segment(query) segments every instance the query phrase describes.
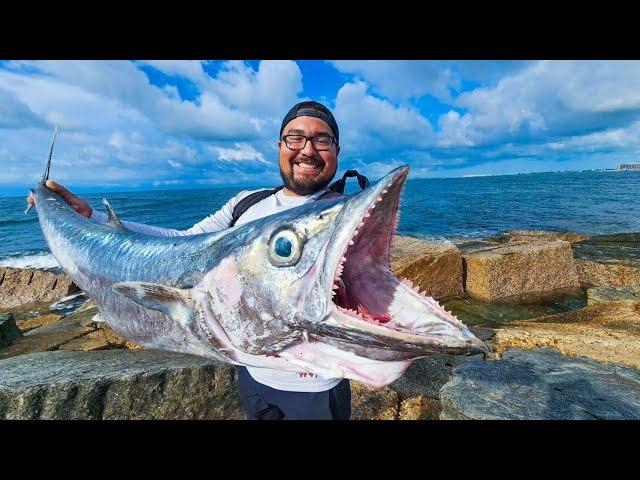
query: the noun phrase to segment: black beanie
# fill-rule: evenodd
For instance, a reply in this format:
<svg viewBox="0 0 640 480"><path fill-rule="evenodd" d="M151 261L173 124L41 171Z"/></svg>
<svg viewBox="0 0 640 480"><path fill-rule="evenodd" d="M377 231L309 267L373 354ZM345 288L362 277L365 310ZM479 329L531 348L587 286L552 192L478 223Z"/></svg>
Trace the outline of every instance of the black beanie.
<svg viewBox="0 0 640 480"><path fill-rule="evenodd" d="M320 103L315 101L304 101L293 106L283 119L280 130L280 137L286 125L295 118L302 116L309 116L319 118L328 124L333 130L336 140L336 144L339 144L339 130L337 124L333 115L329 109Z"/></svg>

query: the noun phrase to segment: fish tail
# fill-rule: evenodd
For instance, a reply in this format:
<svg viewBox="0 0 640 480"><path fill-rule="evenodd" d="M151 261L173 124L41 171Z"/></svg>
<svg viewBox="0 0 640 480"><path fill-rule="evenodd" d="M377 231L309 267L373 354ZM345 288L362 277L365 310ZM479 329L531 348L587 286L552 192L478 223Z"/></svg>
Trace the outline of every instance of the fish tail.
<svg viewBox="0 0 640 480"><path fill-rule="evenodd" d="M51 159L57 133L58 128L56 124L53 136L49 155L46 167L41 183L44 186L46 182L49 178L50 170Z"/></svg>

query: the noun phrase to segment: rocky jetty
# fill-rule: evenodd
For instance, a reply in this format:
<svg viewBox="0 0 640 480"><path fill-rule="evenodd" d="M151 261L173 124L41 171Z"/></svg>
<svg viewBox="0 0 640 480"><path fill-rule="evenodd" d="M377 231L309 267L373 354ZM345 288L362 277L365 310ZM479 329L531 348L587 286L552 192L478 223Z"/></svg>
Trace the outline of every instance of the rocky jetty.
<svg viewBox="0 0 640 480"><path fill-rule="evenodd" d="M0 308L14 308L22 305L52 302L78 291L78 288L67 275L32 269L22 269L6 267L0 269Z"/></svg>
<svg viewBox="0 0 640 480"><path fill-rule="evenodd" d="M143 351L114 350L110 351L82 352L57 351L25 355L0 361L0 419L240 419L244 418L235 389L235 369L230 365L195 356L147 350Z"/></svg>
<svg viewBox="0 0 640 480"><path fill-rule="evenodd" d="M469 245L460 246L464 264L465 288L468 295L488 301L502 300L519 296L528 293L539 293L552 292L559 289L579 288L580 284L572 253L571 243L560 240L546 242L536 241L518 243Z"/></svg>
<svg viewBox="0 0 640 480"><path fill-rule="evenodd" d="M407 278L444 304L493 347L495 360L439 354L415 361L400 379L377 391L352 381L352 419L524 418L634 418L626 399L634 384L624 372L640 370L640 247L640 233L593 237L565 232L514 230L495 237L459 243L434 243L396 235L391 252L391 267L396 275ZM83 295L51 304L77 290L67 277L47 272L2 268L0 272L0 308L12 313L0 314L0 418L244 418L237 399L234 367L198 357L151 351L122 339L106 325L93 320L97 307ZM593 384L597 394L604 380L607 371L616 397L599 396L603 410L593 409L576 386ZM480 373L485 369L497 379L506 372L505 380L494 387ZM552 374L567 381L559 385L543 372L561 372ZM525 386L534 399L527 404Z"/></svg>
<svg viewBox="0 0 640 480"><path fill-rule="evenodd" d="M451 243L433 243L409 237L393 236L393 246L390 253L391 261L391 268L394 274L400 277L409 279L423 291L437 300L447 299L462 296L464 292L463 281L462 260L459 250Z"/></svg>
<svg viewBox="0 0 640 480"><path fill-rule="evenodd" d="M585 419L640 419L640 372L632 368L615 365L604 365L593 360L582 358L569 358L552 349L508 350L499 361L487 361L475 358L453 369L453 378L439 391L442 404L441 419L464 419L487 420L505 419L528 420Z"/></svg>

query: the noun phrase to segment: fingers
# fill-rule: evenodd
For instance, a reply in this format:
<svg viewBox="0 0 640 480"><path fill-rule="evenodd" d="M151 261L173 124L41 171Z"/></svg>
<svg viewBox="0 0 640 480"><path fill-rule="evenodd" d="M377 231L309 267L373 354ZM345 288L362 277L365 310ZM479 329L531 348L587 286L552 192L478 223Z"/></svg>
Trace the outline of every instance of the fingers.
<svg viewBox="0 0 640 480"><path fill-rule="evenodd" d="M35 200L31 194L30 194L27 199L27 204L32 205L30 206L35 206Z"/></svg>
<svg viewBox="0 0 640 480"><path fill-rule="evenodd" d="M46 187L56 192L66 200L64 201L68 201L76 197L68 190L66 188L55 181L51 180L47 180L45 184Z"/></svg>

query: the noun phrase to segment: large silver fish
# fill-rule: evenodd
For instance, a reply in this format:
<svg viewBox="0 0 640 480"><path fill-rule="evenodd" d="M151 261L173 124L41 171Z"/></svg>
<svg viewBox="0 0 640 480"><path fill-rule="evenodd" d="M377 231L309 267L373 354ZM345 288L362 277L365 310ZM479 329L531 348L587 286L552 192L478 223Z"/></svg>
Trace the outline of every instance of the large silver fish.
<svg viewBox="0 0 640 480"><path fill-rule="evenodd" d="M41 227L52 254L75 283L95 302L103 319L119 336L150 348L189 353L236 364L354 379L377 389L399 378L414 359L435 353L468 354L486 352L486 346L435 300L422 294L408 281L396 278L390 270L389 250L398 219L400 194L410 168L399 167L357 195L321 200L216 233L177 237L155 237L126 230L106 202L111 221L101 225L76 213L59 195L45 187L51 160L51 152L42 183L32 191Z"/></svg>

